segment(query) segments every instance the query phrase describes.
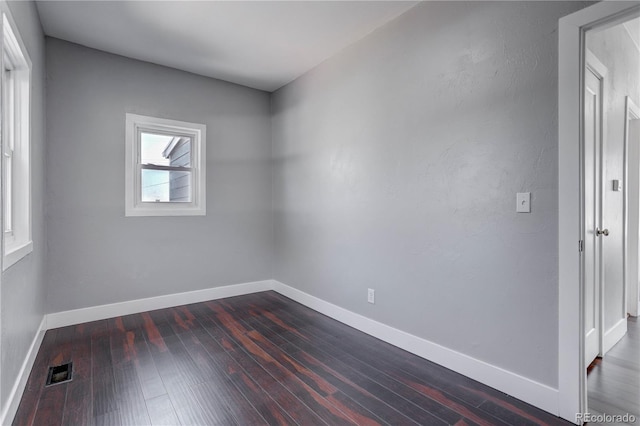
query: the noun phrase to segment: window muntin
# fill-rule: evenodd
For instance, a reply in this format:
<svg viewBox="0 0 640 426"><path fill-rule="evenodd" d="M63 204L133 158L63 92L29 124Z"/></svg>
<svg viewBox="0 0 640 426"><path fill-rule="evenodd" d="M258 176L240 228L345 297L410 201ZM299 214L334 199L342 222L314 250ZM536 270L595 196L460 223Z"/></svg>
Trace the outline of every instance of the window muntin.
<svg viewBox="0 0 640 426"><path fill-rule="evenodd" d="M196 215L205 215L205 199L206 171L204 166L206 126L199 124L169 120L132 114L127 114L126 122L127 132L127 181L125 210L127 216Z"/></svg>

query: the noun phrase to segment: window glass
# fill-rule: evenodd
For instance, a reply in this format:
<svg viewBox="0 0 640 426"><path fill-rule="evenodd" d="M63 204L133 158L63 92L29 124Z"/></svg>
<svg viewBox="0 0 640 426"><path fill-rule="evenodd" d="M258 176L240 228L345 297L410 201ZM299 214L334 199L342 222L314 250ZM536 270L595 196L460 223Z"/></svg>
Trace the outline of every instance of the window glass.
<svg viewBox="0 0 640 426"><path fill-rule="evenodd" d="M141 164L169 165L170 163L169 159L162 154L174 137L167 135L161 135L143 132L142 131L140 136L141 150Z"/></svg>
<svg viewBox="0 0 640 426"><path fill-rule="evenodd" d="M141 174L141 202L191 202L191 138L178 135L166 135L141 132L140 138Z"/></svg>

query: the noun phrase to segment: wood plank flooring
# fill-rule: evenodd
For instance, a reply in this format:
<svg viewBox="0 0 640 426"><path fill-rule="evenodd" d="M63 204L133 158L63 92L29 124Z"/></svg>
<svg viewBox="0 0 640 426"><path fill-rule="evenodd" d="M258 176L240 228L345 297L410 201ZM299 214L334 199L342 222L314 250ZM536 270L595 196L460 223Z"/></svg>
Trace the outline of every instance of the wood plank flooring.
<svg viewBox="0 0 640 426"><path fill-rule="evenodd" d="M628 413L634 415L636 419L636 424L640 423L640 325L637 318L631 317L627 321L628 329L627 334L600 360L594 366L588 374L587 383L589 413L597 415L603 414L616 415L623 415ZM591 423L595 426L600 423Z"/></svg>
<svg viewBox="0 0 640 426"><path fill-rule="evenodd" d="M13 425L262 425L270 424L296 425L557 425L569 423L495 390L346 326L273 292L254 294L131 315L51 330L46 333ZM60 364L73 360L74 374L71 382L45 387L48 366Z"/></svg>

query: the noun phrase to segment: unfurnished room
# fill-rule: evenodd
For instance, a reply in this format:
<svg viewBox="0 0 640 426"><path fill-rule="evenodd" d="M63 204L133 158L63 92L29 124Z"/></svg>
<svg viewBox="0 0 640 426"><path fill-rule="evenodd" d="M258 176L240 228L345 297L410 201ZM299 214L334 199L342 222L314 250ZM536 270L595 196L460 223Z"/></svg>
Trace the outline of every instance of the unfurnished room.
<svg viewBox="0 0 640 426"><path fill-rule="evenodd" d="M0 290L0 425L599 425L640 423L640 1L108 1L0 1L2 65L0 84L0 222L2 226Z"/></svg>

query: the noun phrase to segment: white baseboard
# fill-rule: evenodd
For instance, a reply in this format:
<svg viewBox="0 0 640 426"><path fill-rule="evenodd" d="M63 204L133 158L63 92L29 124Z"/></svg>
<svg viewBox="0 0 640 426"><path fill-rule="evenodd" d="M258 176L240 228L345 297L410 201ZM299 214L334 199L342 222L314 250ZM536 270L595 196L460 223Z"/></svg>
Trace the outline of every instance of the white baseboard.
<svg viewBox="0 0 640 426"><path fill-rule="evenodd" d="M607 331L605 333L603 341L603 353L605 354L626 334L627 330L627 319L623 318L618 321L614 326Z"/></svg>
<svg viewBox="0 0 640 426"><path fill-rule="evenodd" d="M6 406L0 415L0 425L11 424L16 413L28 379L45 334L46 330L119 316L182 305L259 292L273 289L273 280L268 280L211 288L187 292L122 302L48 314L44 316L23 363L8 399Z"/></svg>
<svg viewBox="0 0 640 426"><path fill-rule="evenodd" d="M436 363L526 402L555 415L559 414L558 397L558 390L530 379L455 351L363 316L352 312L274 280L273 285L273 290L306 306L352 327L400 348Z"/></svg>
<svg viewBox="0 0 640 426"><path fill-rule="evenodd" d="M48 314L47 319L47 329L51 329L61 327L136 313L223 298L259 292L272 289L272 280L259 281L225 286L147 298L90 307Z"/></svg>
<svg viewBox="0 0 640 426"><path fill-rule="evenodd" d="M16 414L30 374L40 347L47 329L46 316L44 316L41 322L34 338L26 355L15 382L8 397L7 403L0 416L0 425L11 424Z"/></svg>
<svg viewBox="0 0 640 426"><path fill-rule="evenodd" d="M55 328L152 310L265 291L273 290L306 306L363 332L464 375L551 413L555 415L559 413L559 397L558 390L517 374L487 363L355 313L308 294L275 280L260 281L154 297L48 314L43 320L38 333L32 344L17 381L12 391L7 408L2 414L0 424L6 424L5 419L12 419L16 411L30 371L43 338L45 330Z"/></svg>

